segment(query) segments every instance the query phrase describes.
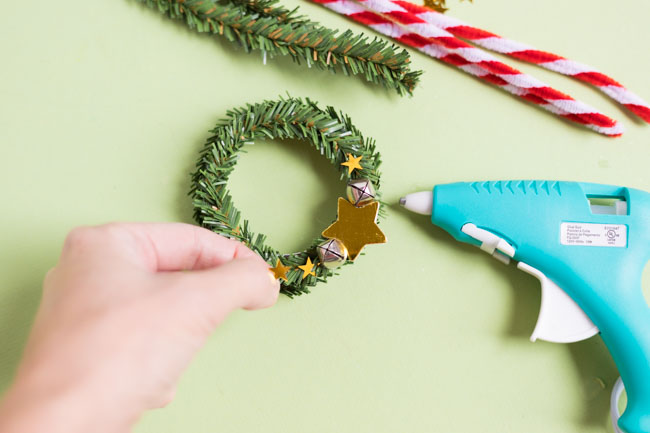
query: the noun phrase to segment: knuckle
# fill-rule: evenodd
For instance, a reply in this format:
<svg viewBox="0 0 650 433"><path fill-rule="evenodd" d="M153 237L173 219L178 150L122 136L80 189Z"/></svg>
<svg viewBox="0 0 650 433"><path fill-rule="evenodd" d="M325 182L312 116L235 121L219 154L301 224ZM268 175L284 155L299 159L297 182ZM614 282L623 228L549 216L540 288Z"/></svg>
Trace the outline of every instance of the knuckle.
<svg viewBox="0 0 650 433"><path fill-rule="evenodd" d="M93 231L96 230L92 227L86 226L80 226L74 228L70 231L66 237L64 244L64 250L73 250L83 245L87 245L94 235Z"/></svg>
<svg viewBox="0 0 650 433"><path fill-rule="evenodd" d="M123 231L118 223L110 223L98 226L81 226L73 228L68 234L65 240L63 250L68 251L82 250L99 242L104 243L113 239L119 239Z"/></svg>
<svg viewBox="0 0 650 433"><path fill-rule="evenodd" d="M154 404L154 407L159 408L164 408L171 404L174 399L176 393L176 389L172 389L168 391L163 393L157 400Z"/></svg>
<svg viewBox="0 0 650 433"><path fill-rule="evenodd" d="M54 280L56 271L56 267L52 267L54 268L49 269L45 275L43 282L44 286L47 286Z"/></svg>
<svg viewBox="0 0 650 433"><path fill-rule="evenodd" d="M117 239L123 236L125 231L123 225L116 223L107 223L94 228L96 234L106 240Z"/></svg>

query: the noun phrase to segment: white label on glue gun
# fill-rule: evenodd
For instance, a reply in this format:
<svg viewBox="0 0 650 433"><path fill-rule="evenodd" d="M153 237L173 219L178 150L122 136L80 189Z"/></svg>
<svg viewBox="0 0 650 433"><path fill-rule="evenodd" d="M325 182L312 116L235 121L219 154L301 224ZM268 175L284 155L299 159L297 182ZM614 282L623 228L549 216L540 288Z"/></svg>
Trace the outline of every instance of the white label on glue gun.
<svg viewBox="0 0 650 433"><path fill-rule="evenodd" d="M627 247L627 225L566 222L561 224L561 241L562 245L582 246L613 247Z"/></svg>

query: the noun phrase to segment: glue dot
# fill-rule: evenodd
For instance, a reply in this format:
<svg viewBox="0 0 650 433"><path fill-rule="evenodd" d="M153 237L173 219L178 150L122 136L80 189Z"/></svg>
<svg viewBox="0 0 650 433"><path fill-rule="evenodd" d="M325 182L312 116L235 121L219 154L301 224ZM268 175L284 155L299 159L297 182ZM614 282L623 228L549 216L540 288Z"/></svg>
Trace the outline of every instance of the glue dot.
<svg viewBox="0 0 650 433"><path fill-rule="evenodd" d="M591 377L585 381L584 386L584 390L585 396L587 400L593 400L599 397L606 388L606 386L604 382L601 378L597 377Z"/></svg>

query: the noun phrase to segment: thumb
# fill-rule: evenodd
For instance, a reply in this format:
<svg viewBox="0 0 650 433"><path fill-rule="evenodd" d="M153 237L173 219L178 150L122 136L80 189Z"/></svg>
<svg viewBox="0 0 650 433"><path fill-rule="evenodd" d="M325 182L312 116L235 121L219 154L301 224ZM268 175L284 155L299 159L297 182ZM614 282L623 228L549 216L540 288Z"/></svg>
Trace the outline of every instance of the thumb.
<svg viewBox="0 0 650 433"><path fill-rule="evenodd" d="M279 281L275 279L269 269L269 265L260 257L256 255L236 258L217 267L198 271L180 272L164 275L170 278L175 301L178 308L185 304L196 312L206 316L212 323L219 323L228 314L237 308L256 309L271 307L277 300L280 287Z"/></svg>
<svg viewBox="0 0 650 433"><path fill-rule="evenodd" d="M233 308L243 308L252 310L270 307L276 303L279 294L280 284L274 277L267 263L260 257L256 255L237 258L218 267L207 270L195 272L195 275L199 281L204 280L212 289L207 290L219 299L226 297L232 299Z"/></svg>

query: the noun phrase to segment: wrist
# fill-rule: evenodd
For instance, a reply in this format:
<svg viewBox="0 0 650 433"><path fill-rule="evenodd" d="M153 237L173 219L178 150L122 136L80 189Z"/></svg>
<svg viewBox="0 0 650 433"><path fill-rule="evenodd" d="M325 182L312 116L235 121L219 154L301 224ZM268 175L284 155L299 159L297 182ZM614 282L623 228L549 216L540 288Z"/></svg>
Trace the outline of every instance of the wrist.
<svg viewBox="0 0 650 433"><path fill-rule="evenodd" d="M44 431L51 433L85 433L89 431L96 433L128 433L140 414L121 411L121 407L105 398L101 391L86 387L74 381L64 384L39 383L19 377L0 401L0 431L4 433L40 433Z"/></svg>

